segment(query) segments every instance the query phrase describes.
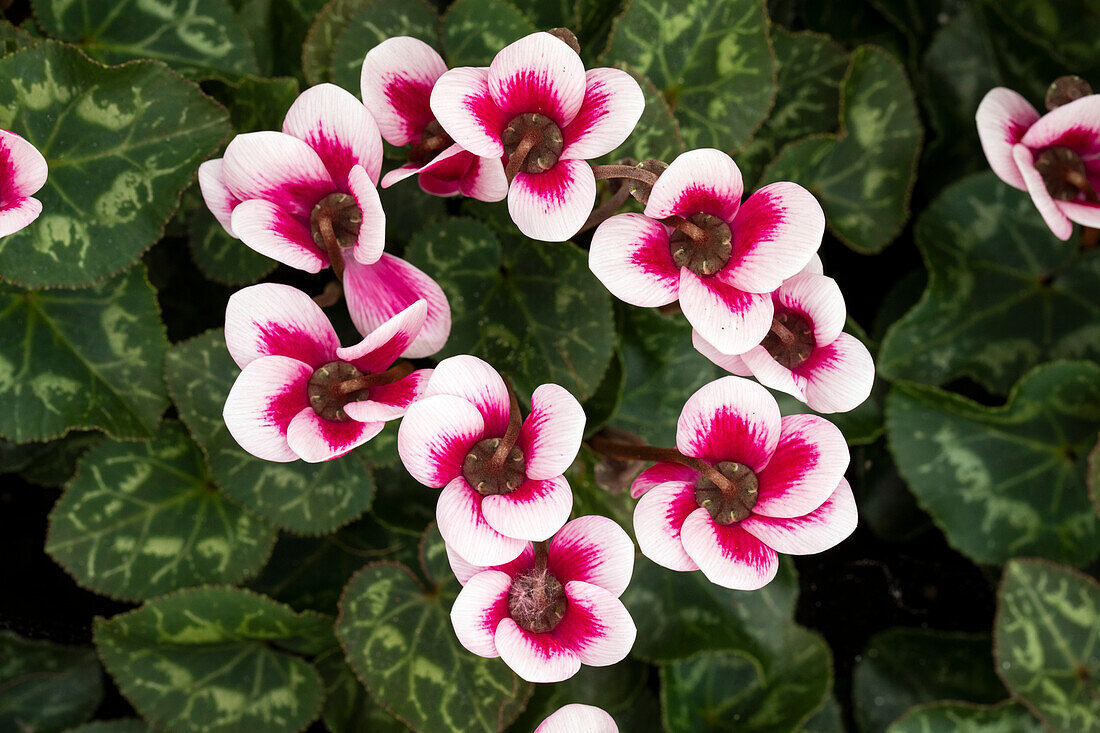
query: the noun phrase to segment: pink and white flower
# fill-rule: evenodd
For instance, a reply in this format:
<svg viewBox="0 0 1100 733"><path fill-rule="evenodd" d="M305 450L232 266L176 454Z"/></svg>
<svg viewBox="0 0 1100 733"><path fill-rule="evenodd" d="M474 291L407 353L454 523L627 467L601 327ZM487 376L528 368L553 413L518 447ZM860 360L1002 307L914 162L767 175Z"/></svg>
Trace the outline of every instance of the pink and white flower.
<svg viewBox="0 0 1100 733"><path fill-rule="evenodd" d="M522 422L518 404L498 372L479 358L463 355L440 361L420 400L409 409L398 431L398 452L410 475L426 486L443 489L437 504L437 521L441 535L463 558L477 565L495 565L515 559L531 541L545 540L565 524L572 507L572 490L562 474L575 458L581 442L586 417L579 403L567 390L555 384L542 384L532 393L530 414Z"/></svg>
<svg viewBox="0 0 1100 733"><path fill-rule="evenodd" d="M427 306L422 299L391 318L353 347L341 347L337 335L320 307L304 293L289 286L267 283L248 287L234 294L227 305L225 335L230 354L242 370L228 395L222 416L230 432L243 449L264 460L321 462L341 456L380 433L385 422L402 416L423 391L432 370L412 371L390 366L406 349L424 323Z"/></svg>
<svg viewBox="0 0 1100 733"><path fill-rule="evenodd" d="M790 278L772 294L774 317L772 328L761 344L739 356L723 354L694 330L693 342L697 350L717 365L739 376L754 376L765 386L792 395L819 413L847 412L861 404L870 394L874 379L874 363L866 347L855 337L842 332L846 315L843 297L835 281L825 276L806 273Z"/></svg>
<svg viewBox="0 0 1100 733"><path fill-rule="evenodd" d="M543 31L520 39L501 50L488 68L455 68L438 78L431 94L431 108L438 122L454 141L473 154L496 160L509 175L508 207L512 219L526 236L543 241L565 241L579 230L591 212L596 196L595 176L586 160L608 154L627 139L644 110L644 97L636 81L626 72L605 67L586 71L578 54L563 40Z"/></svg>
<svg viewBox="0 0 1100 733"><path fill-rule="evenodd" d="M441 196L463 195L489 202L501 201L508 193L508 183L498 157L482 158L467 151L453 142L436 120L430 106L431 91L437 79L448 70L444 60L431 46L416 38L404 36L387 39L369 51L364 60L361 75L361 91L364 102L371 111L385 140L395 146L410 146L407 163L383 176L381 186L385 188L416 174L422 189L429 194Z"/></svg>
<svg viewBox="0 0 1100 733"><path fill-rule="evenodd" d="M612 716L601 708L585 704L573 703L562 707L548 717L535 729L534 733L618 733L619 729Z"/></svg>
<svg viewBox="0 0 1100 733"><path fill-rule="evenodd" d="M729 588L754 591L772 581L778 569L778 554L813 554L832 547L851 534L858 517L852 491L843 476L849 461L848 448L839 430L825 419L812 415L780 416L778 405L763 386L731 375L704 386L687 401L677 424L677 448L681 454L700 460L706 474L681 465L657 464L637 478L632 494L644 492L634 512L635 533L642 553L658 564L677 571L701 570L712 583Z"/></svg>
<svg viewBox="0 0 1100 733"><path fill-rule="evenodd" d="M633 571L634 546L626 532L609 518L585 515L566 524L541 548L525 543L518 558L508 563L484 569L468 577L451 610L451 620L460 643L472 653L488 658L500 657L514 672L527 681L548 683L566 680L578 672L581 665L606 666L619 662L629 653L636 636L636 626L619 598L628 585Z"/></svg>
<svg viewBox="0 0 1100 733"><path fill-rule="evenodd" d="M679 155L656 180L643 214L627 213L611 217L595 230L589 254L590 269L616 297L635 306L656 307L679 301L686 318L697 331L723 354L742 354L760 343L768 332L774 312L771 292L810 263L824 232L825 216L814 196L796 183L780 182L762 187L742 203L743 179L735 162L721 150L699 149Z"/></svg>
<svg viewBox="0 0 1100 733"><path fill-rule="evenodd" d="M41 202L32 197L46 182L48 173L46 160L34 146L16 133L0 129L0 238L12 234L24 228L37 219L42 210Z"/></svg>
<svg viewBox="0 0 1100 733"><path fill-rule="evenodd" d="M1071 237L1074 222L1090 227L1100 227L1100 203L1095 197L1100 187L1100 95L1089 95L1060 106L1041 116L1027 100L1015 91L998 86L987 93L978 108L976 118L979 136L990 166L1001 180L1018 189L1027 191L1051 231L1062 241ZM1091 191L1074 184L1073 180L1086 183Z"/></svg>

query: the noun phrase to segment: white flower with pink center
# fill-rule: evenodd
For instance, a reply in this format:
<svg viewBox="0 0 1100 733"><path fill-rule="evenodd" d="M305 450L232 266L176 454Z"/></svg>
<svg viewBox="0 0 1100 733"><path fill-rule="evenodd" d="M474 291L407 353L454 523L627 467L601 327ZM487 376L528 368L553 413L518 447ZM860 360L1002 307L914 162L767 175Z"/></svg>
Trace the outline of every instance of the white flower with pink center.
<svg viewBox="0 0 1100 733"><path fill-rule="evenodd" d="M534 733L618 733L619 729L613 718L605 711L598 707L584 704L574 703L562 707L548 717L535 729Z"/></svg>
<svg viewBox="0 0 1100 733"><path fill-rule="evenodd" d="M775 400L762 386L738 377L724 377L701 388L686 403L677 424L677 449L656 449L671 456L641 474L632 487L632 495L641 497L634 514L635 533L642 553L664 567L680 571L701 570L712 583L732 589L755 590L773 580L778 568L778 554L810 554L824 551L846 538L856 527L857 515L853 492L843 477L850 455L841 432L825 419L810 414L781 417Z"/></svg>
<svg viewBox="0 0 1100 733"><path fill-rule="evenodd" d="M482 158L467 151L455 143L436 120L429 104L434 82L448 70L444 60L432 47L418 39L404 36L386 39L367 53L361 71L361 91L364 102L371 111L385 140L395 146L410 146L406 163L383 176L381 186L385 188L416 174L424 192L439 196L463 195L489 202L501 201L508 194L508 183L499 157Z"/></svg>
<svg viewBox="0 0 1100 733"><path fill-rule="evenodd" d="M636 81L624 71L601 67L586 72L578 53L563 40L542 31L525 37L500 50L488 68L455 68L440 76L431 93L431 108L440 125L454 141L473 154L498 161L509 179L508 204L510 216L525 236L544 241L565 241L578 232L592 211L596 194L595 176L586 161L611 152L627 139L644 110L644 96Z"/></svg>
<svg viewBox="0 0 1100 733"><path fill-rule="evenodd" d="M499 657L520 677L530 682L549 683L566 680L578 672L581 665L608 666L623 660L635 642L636 628L620 597L628 585L633 571L634 546L626 532L610 519L599 516L585 516L568 522L547 542L525 543L518 558L506 564L482 569L465 579L463 588L451 608L451 620L459 640L468 651L483 657Z"/></svg>
<svg viewBox="0 0 1100 733"><path fill-rule="evenodd" d="M532 393L530 414L523 420L515 396L498 373L488 364L473 356L455 356L438 363L421 399L409 409L398 431L398 452L407 470L419 482L432 488L443 488L437 504L437 521L441 535L463 558L477 565L495 565L515 559L531 541L545 540L564 525L572 508L573 496L568 482L562 475L576 457L583 435L585 416L580 404L566 389L554 384L542 384Z"/></svg>
<svg viewBox="0 0 1100 733"><path fill-rule="evenodd" d="M386 421L400 417L423 390L432 370L413 371L408 363L392 366L423 326L427 305L419 300L381 325L354 347L341 347L337 335L319 306L303 292L289 286L267 283L246 288L232 295L227 306L225 336L230 355L242 369L227 398L223 413L227 428L243 449L260 458L278 462L299 460L318 462L340 457L380 433Z"/></svg>
<svg viewBox="0 0 1100 733"><path fill-rule="evenodd" d="M995 88L986 94L976 113L977 128L984 151L992 169L1001 180L1018 189L1027 191L1049 228L1059 239L1066 240L1071 236L1074 222L1090 227L1100 227L1100 198L1096 195L1100 185L1100 95L1093 95L1087 84L1074 77L1065 77L1055 82L1047 96L1048 113L1041 116L1031 104L1017 92L1001 87Z"/></svg>
<svg viewBox="0 0 1100 733"><path fill-rule="evenodd" d="M678 301L686 318L702 336L723 354L741 354L760 344L770 328L774 311L771 293L808 264L820 245L825 223L823 211L813 195L797 184L782 181L762 187L742 203L743 179L735 162L721 150L701 149L681 154L655 180L643 214L618 214L603 222L594 233L589 254L589 267L613 295L630 304L653 308Z"/></svg>
<svg viewBox="0 0 1100 733"><path fill-rule="evenodd" d="M0 129L0 238L12 234L24 228L37 219L42 210L41 202L32 197L46 182L48 173L46 160L34 146L18 134Z"/></svg>
<svg viewBox="0 0 1100 733"><path fill-rule="evenodd" d="M820 413L847 412L864 402L871 392L875 373L873 360L866 347L855 337L842 332L846 316L843 297L835 280L821 275L802 273L787 280L772 295L774 314L771 329L760 344L740 356L723 354L694 330L693 342L697 350L717 365L739 376L754 376L765 386L790 394Z"/></svg>

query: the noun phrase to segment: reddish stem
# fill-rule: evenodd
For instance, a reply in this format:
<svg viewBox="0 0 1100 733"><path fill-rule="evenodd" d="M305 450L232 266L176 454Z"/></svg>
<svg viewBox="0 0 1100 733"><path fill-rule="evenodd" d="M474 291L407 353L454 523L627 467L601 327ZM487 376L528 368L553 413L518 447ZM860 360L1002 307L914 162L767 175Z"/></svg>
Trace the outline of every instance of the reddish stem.
<svg viewBox="0 0 1100 733"><path fill-rule="evenodd" d="M520 171L530 151L537 145L542 142L542 134L539 129L533 127L526 132L513 152L509 157L508 164L505 171L507 179L510 183Z"/></svg>
<svg viewBox="0 0 1100 733"><path fill-rule="evenodd" d="M508 392L510 408L508 426L505 434L490 459L490 467L497 471L502 470L509 454L517 442L521 427L521 417L518 401L509 379L504 377L505 386Z"/></svg>
<svg viewBox="0 0 1100 733"><path fill-rule="evenodd" d="M348 395L370 387L388 384L398 381L409 375L415 368L411 362L403 361L383 372L363 375L335 384L331 388L333 395Z"/></svg>
<svg viewBox="0 0 1100 733"><path fill-rule="evenodd" d="M674 448L662 448L645 445L641 446L612 440L599 436L594 436L587 441L588 446L594 451L608 457L626 460L638 460L650 462L670 462L685 466L704 476L717 486L722 493L731 496L736 495L736 490L731 481L712 465L701 459L685 455Z"/></svg>

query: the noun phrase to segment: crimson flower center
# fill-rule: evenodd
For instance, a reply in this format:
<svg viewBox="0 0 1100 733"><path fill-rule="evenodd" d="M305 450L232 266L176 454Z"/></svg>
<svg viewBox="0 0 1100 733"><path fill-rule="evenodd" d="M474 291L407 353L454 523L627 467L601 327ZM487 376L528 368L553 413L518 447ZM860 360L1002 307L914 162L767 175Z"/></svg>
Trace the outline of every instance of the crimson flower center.
<svg viewBox="0 0 1100 733"><path fill-rule="evenodd" d="M502 441L502 438L487 438L479 441L472 447L463 462L463 474L469 485L484 496L509 494L520 486L526 478L526 461L524 452L514 444L502 460L493 460Z"/></svg>
<svg viewBox="0 0 1100 733"><path fill-rule="evenodd" d="M534 633L545 633L555 629L564 616L568 604L563 584L545 569L536 567L513 580L508 596L509 613L513 620L524 630Z"/></svg>
<svg viewBox="0 0 1100 733"><path fill-rule="evenodd" d="M407 159L409 163L419 166L423 166L430 162L442 152L453 144L453 139L448 135L437 121L433 119L425 127L418 141L410 148Z"/></svg>
<svg viewBox="0 0 1100 733"><path fill-rule="evenodd" d="M550 169L558 162L564 147L564 139L560 127L549 117L536 113L526 113L514 117L503 130L501 138L505 153L508 158L508 169L531 174L541 173Z"/></svg>
<svg viewBox="0 0 1100 733"><path fill-rule="evenodd" d="M778 311L774 314L772 328L760 343L776 361L787 369L793 369L802 364L810 355L816 346L816 341L811 323L804 317L791 311Z"/></svg>
<svg viewBox="0 0 1100 733"><path fill-rule="evenodd" d="M754 472L743 464L724 460L714 466L728 481L729 487L720 487L706 477L701 477L697 482L695 490L695 499L699 507L706 509L717 524L728 525L742 521L752 514L752 510L758 499L759 482Z"/></svg>
<svg viewBox="0 0 1100 733"><path fill-rule="evenodd" d="M1077 153L1065 147L1052 147L1044 150L1035 160L1035 166L1052 198L1059 201L1075 201L1083 189L1081 183L1088 181L1085 165Z"/></svg>
<svg viewBox="0 0 1100 733"><path fill-rule="evenodd" d="M732 253L732 232L727 222L710 214L698 213L686 218L687 226L678 226L672 233L669 240L670 251L673 261L677 267L685 267L699 276L710 276L722 270L730 260Z"/></svg>

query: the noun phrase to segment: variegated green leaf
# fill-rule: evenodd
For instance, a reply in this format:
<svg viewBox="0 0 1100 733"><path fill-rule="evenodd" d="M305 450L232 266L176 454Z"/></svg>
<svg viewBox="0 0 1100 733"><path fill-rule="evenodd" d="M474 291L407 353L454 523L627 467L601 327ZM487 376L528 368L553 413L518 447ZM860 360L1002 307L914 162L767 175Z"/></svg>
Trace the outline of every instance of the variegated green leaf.
<svg viewBox="0 0 1100 733"><path fill-rule="evenodd" d="M872 46L862 46L854 50L841 91L841 130L839 134L806 138L786 146L764 172L762 183L785 180L798 182L813 192L823 206L830 230L853 249L865 253L880 252L898 235L909 215L908 207L922 135L915 101L902 64L891 54Z"/></svg>
<svg viewBox="0 0 1100 733"><path fill-rule="evenodd" d="M897 383L888 398L886 411L888 440L899 470L920 502L944 532L949 543L978 563L1003 563L1015 555L1033 555L1084 566L1100 554L1100 521L1090 505L1085 486L1085 464L1100 425L1100 367L1090 362L1057 362L1034 368L1017 383L1003 407L987 407L939 389L903 382Z"/></svg>
<svg viewBox="0 0 1100 733"><path fill-rule="evenodd" d="M1014 696L1036 714L1053 733L1093 733L1100 730L1100 698L1097 694L1097 681L1100 677L1100 586L1095 579L1066 567L1035 560L1012 560L1006 566L998 594L998 607L994 628L997 671Z"/></svg>
<svg viewBox="0 0 1100 733"><path fill-rule="evenodd" d="M939 385L961 376L968 376L992 391L1003 393L1032 366L1056 358L1100 358L1100 301L1094 296L1100 289L1100 251L1081 252L1075 241L1060 242L1051 234L1027 194L1009 187L990 172L966 178L950 187L922 214L916 225L916 239L929 273L929 284L920 302L891 326L882 343L877 366L885 377Z"/></svg>
<svg viewBox="0 0 1100 733"><path fill-rule="evenodd" d="M146 602L141 608L107 619L97 618L94 625L95 645L104 664L121 691L143 717L156 726L181 733L298 733L320 714L323 682L315 667L299 655L314 655L332 647L332 618L310 612L296 614L291 608L250 591L221 587L206 587L181 591Z"/></svg>
<svg viewBox="0 0 1100 733"><path fill-rule="evenodd" d="M163 382L158 372L168 346L154 292L147 279L143 265L137 265L127 272L84 290L28 290L0 283L0 434L19 442L52 439L74 429L98 428L120 438L150 437L168 403Z"/></svg>
<svg viewBox="0 0 1100 733"><path fill-rule="evenodd" d="M1060 0L1056 2L1047 2L1043 0L1016 0L1010 3L987 2L993 11L998 13L1022 35L1041 45L1069 71L1083 71L1083 67L1095 65L1100 54L1100 9L1093 0Z"/></svg>
<svg viewBox="0 0 1100 733"><path fill-rule="evenodd" d="M634 71L650 78L667 99L679 121L681 132L688 148L713 147L729 151L738 149L764 121L775 99L777 63L768 35L770 25L764 0L633 0L614 24L609 44L600 61L609 65L626 64Z"/></svg>
<svg viewBox="0 0 1100 733"><path fill-rule="evenodd" d="M489 66L498 51L512 42L538 30L517 8L506 0L456 0L448 9L442 20L442 41L449 67L474 66Z"/></svg>
<svg viewBox="0 0 1100 733"><path fill-rule="evenodd" d="M22 29L5 20L0 20L0 57L32 45L37 41Z"/></svg>
<svg viewBox="0 0 1100 733"><path fill-rule="evenodd" d="M83 287L122 270L161 237L183 189L192 181L199 163L215 152L228 130L225 111L196 86L157 62L139 62L106 69L70 46L47 41L0 59L0 128L16 130L39 149L50 167L46 185L34 196L43 203L43 213L33 224L0 240L0 276L28 287Z"/></svg>
<svg viewBox="0 0 1100 733"><path fill-rule="evenodd" d="M990 706L983 706L962 702L936 702L917 706L895 721L886 729L886 733L1044 733L1040 722L1021 705L1011 702Z"/></svg>
<svg viewBox="0 0 1100 733"><path fill-rule="evenodd" d="M75 473L77 461L88 451L103 439L103 433L88 431L70 432L62 438L46 442L16 443L0 438L0 473L18 473L27 481L44 486L59 487L68 481Z"/></svg>
<svg viewBox="0 0 1100 733"><path fill-rule="evenodd" d="M512 378L518 390L529 395L540 383L553 382L564 387L580 400L585 400L598 388L616 343L609 295L588 269L586 254L571 243L552 244L508 241L506 248L489 228L478 221L451 218L431 224L416 236L406 252L407 259L438 281L449 298L452 310L452 330L449 340L437 358L460 354L478 355Z"/></svg>
<svg viewBox="0 0 1100 733"><path fill-rule="evenodd" d="M164 421L152 442L103 442L81 460L77 477L70 481L51 513L45 551L84 587L122 600L140 600L185 587L204 584L236 583L258 571L270 556L277 534L271 525L226 498L210 483L201 453L178 422Z"/></svg>
<svg viewBox="0 0 1100 733"><path fill-rule="evenodd" d="M92 716L103 696L102 672L92 649L60 645L45 641L25 639L10 631L0 631L0 730L22 733L55 733L82 722Z"/></svg>
<svg viewBox="0 0 1100 733"><path fill-rule="evenodd" d="M251 45L227 0L169 0L158 2L146 0L117 0L107 5L95 0L33 0L36 18L49 36L77 44L92 57L105 63L118 63L135 59L155 59L164 62L186 75L199 79L215 76L228 77L259 72Z"/></svg>
<svg viewBox="0 0 1100 733"><path fill-rule="evenodd" d="M86 724L67 730L66 733L157 733L146 723L138 719L119 719L107 721L99 721Z"/></svg>
<svg viewBox="0 0 1100 733"><path fill-rule="evenodd" d="M624 158L632 158L637 161L653 159L669 162L686 149L677 120L664 96L649 78L631 69L628 65L623 64L619 67L631 74L642 88L645 100L645 109L634 130L624 143L606 157L610 161L618 161Z"/></svg>
<svg viewBox="0 0 1100 733"><path fill-rule="evenodd" d="M642 725L635 724L634 714L647 708L643 697L648 691L651 666L628 658L609 667L582 666L576 675L562 682L551 685L538 685L524 711L510 729L516 733L527 733L535 730L544 719L567 704L582 704L596 706L612 715L622 733L647 730L656 725L656 717L637 719Z"/></svg>
<svg viewBox="0 0 1100 733"><path fill-rule="evenodd" d="M350 522L368 509L374 494L374 484L369 469L356 453L317 465L303 462L275 463L258 459L240 448L226 428L221 414L227 395L240 370L233 362L224 343L224 334L219 328L174 346L166 359L166 378L182 419L207 457L213 481L227 494L278 526L301 534L325 534Z"/></svg>
<svg viewBox="0 0 1100 733"><path fill-rule="evenodd" d="M327 730L331 733L404 733L409 729L383 709L379 704L372 699L347 662L341 650L335 649L316 660L316 665L323 678L325 695L322 719Z"/></svg>
<svg viewBox="0 0 1100 733"><path fill-rule="evenodd" d="M262 78L246 76L231 83L213 80L205 83L203 87L228 109L233 130L237 134L260 130L281 130L284 117L299 94L299 81L292 77Z"/></svg>
<svg viewBox="0 0 1100 733"><path fill-rule="evenodd" d="M189 221L188 243L192 258L199 269L207 279L229 285L240 285L253 283L269 275L278 266L277 262L247 246L238 239L231 237L208 209L200 205L192 214Z"/></svg>

